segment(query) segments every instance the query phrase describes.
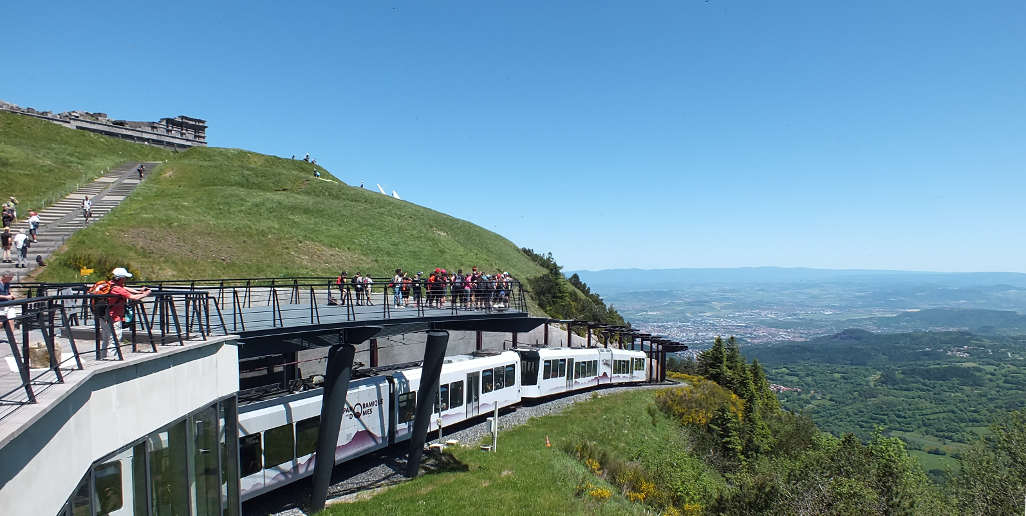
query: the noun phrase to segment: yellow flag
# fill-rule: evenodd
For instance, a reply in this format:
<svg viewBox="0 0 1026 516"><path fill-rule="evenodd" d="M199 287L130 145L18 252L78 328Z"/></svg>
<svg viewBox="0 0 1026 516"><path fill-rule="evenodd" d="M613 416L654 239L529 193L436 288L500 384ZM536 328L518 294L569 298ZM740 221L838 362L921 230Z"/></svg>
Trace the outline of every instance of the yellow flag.
<svg viewBox="0 0 1026 516"><path fill-rule="evenodd" d="M89 268L82 267L80 270L80 275L83 276L87 276L93 273L94 271L93 269Z"/></svg>

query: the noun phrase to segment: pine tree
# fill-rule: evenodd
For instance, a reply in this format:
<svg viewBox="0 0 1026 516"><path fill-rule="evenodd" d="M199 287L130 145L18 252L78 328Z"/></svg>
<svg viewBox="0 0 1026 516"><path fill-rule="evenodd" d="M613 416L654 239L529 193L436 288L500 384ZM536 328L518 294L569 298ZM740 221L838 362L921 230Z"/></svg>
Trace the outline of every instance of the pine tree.
<svg viewBox="0 0 1026 516"><path fill-rule="evenodd" d="M764 370L756 358L749 368L753 384L761 407L766 414L774 413L780 410L780 406L779 401L776 395L772 390Z"/></svg>
<svg viewBox="0 0 1026 516"><path fill-rule="evenodd" d="M723 404L719 406L709 423L709 429L719 441L720 452L725 461L734 464L739 464L743 462L744 445L742 438L742 428L737 416L727 405Z"/></svg>

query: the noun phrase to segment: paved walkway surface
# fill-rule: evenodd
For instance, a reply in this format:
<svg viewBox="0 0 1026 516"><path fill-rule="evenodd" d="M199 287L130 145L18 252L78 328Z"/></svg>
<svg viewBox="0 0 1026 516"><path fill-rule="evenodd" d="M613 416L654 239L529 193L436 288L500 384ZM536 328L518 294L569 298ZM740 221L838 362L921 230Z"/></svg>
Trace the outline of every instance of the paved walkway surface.
<svg viewBox="0 0 1026 516"><path fill-rule="evenodd" d="M14 275L14 282L18 282L37 268L36 259L37 254L45 261L76 231L101 219L112 210L133 191L140 182L136 170L140 164L145 165L146 175L159 164L154 162L141 163L133 162L124 164L90 183L83 186L56 203L38 212L41 222L37 233L38 241L29 248L28 254L29 262L27 268L17 268L15 263L0 263L0 271L10 270ZM12 233L20 229L28 235L28 210L19 210L19 219L12 227ZM87 195L93 203L92 216L88 222L82 217L81 206L82 200ZM16 262L16 251L12 247L12 261Z"/></svg>

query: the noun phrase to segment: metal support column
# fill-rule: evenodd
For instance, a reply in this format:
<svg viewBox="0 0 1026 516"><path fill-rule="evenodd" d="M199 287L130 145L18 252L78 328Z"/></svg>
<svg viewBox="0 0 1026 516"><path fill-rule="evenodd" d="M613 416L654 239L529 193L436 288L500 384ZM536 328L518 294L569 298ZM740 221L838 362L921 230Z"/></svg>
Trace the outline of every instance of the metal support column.
<svg viewBox="0 0 1026 516"><path fill-rule="evenodd" d="M666 382L666 361L667 357L665 347L660 346L660 382Z"/></svg>
<svg viewBox="0 0 1026 516"><path fill-rule="evenodd" d="M477 330L476 333L476 351L482 351L483 349L483 333L481 330Z"/></svg>
<svg viewBox="0 0 1026 516"><path fill-rule="evenodd" d="M346 343L334 346L329 349L325 375L323 396L316 452L311 505L315 513L324 508L332 471L334 466L336 445L346 401L347 392L352 373L352 367L356 349L354 345Z"/></svg>
<svg viewBox="0 0 1026 516"><path fill-rule="evenodd" d="M378 341L375 337L369 340L369 355L370 367L374 368L379 366L378 345Z"/></svg>
<svg viewBox="0 0 1026 516"><path fill-rule="evenodd" d="M648 369L647 382L652 383L653 381L655 368L656 366L653 351L652 344L649 339L649 347L647 353L649 360L650 365ZM640 342L642 352L645 351L645 340L643 337Z"/></svg>
<svg viewBox="0 0 1026 516"><path fill-rule="evenodd" d="M418 392L414 427L410 442L407 467L405 473L407 477L412 478L417 477L435 396L439 388L439 378L449 338L449 332L442 330L432 330L427 333L424 359Z"/></svg>
<svg viewBox="0 0 1026 516"><path fill-rule="evenodd" d="M518 347L518 332L514 331L512 333L512 348L515 348L514 349Z"/></svg>
<svg viewBox="0 0 1026 516"><path fill-rule="evenodd" d="M591 340L592 334L591 330L591 326L590 324L586 326L587 330L586 348L591 348Z"/></svg>
<svg viewBox="0 0 1026 516"><path fill-rule="evenodd" d="M549 344L549 325L547 321L544 325L543 333L544 337L543 336L544 347L548 348Z"/></svg>

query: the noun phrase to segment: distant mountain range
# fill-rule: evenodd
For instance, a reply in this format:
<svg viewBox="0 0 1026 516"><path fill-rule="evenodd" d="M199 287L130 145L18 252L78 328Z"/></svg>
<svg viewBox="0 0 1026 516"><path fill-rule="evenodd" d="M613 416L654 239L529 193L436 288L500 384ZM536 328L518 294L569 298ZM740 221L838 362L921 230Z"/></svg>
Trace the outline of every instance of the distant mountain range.
<svg viewBox="0 0 1026 516"><path fill-rule="evenodd" d="M997 286L1004 285L1015 288L1026 288L1026 273L1002 272L949 273L889 270L822 269L808 268L761 267L740 268L685 268L663 269L619 269L567 271L567 275L575 273L592 288L604 293L616 290L672 290L698 285L780 284L810 283L827 284L831 283L858 284L911 284L944 286L956 288L979 286Z"/></svg>

